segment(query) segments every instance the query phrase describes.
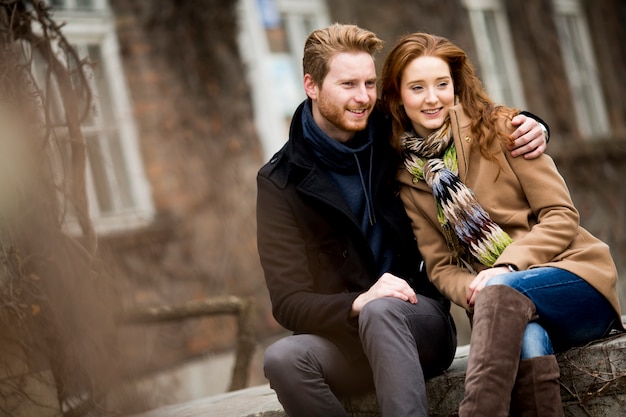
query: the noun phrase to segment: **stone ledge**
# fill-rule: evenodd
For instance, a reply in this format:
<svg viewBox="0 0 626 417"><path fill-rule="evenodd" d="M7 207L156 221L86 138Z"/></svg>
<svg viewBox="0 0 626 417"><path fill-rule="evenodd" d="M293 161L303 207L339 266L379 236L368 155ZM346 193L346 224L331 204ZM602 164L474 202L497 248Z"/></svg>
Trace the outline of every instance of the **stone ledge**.
<svg viewBox="0 0 626 417"><path fill-rule="evenodd" d="M573 349L558 355L558 359L561 373L561 393L565 417L624 417L626 407L626 334L619 334L587 346ZM427 392L429 403L429 417L452 417L458 415L458 406L464 394L464 381L469 345L458 348L454 362L445 374L427 381ZM352 417L379 417L375 395L371 393L362 397L349 399L344 402Z"/></svg>
<svg viewBox="0 0 626 417"><path fill-rule="evenodd" d="M169 405L130 417L287 417L275 394L268 384L258 386L221 394L184 403Z"/></svg>
<svg viewBox="0 0 626 417"><path fill-rule="evenodd" d="M561 372L561 392L566 417L587 417L592 416L615 417L623 416L626 408L626 334L620 334L584 347L574 348L558 356ZM206 398L182 404L167 406L132 417L287 417L273 392L267 384ZM463 382L469 346L458 347L454 362L445 374L427 381L427 393L429 400L429 417L456 416L458 405L463 395ZM371 393L360 397L344 399L344 404L352 417L380 417L375 396Z"/></svg>

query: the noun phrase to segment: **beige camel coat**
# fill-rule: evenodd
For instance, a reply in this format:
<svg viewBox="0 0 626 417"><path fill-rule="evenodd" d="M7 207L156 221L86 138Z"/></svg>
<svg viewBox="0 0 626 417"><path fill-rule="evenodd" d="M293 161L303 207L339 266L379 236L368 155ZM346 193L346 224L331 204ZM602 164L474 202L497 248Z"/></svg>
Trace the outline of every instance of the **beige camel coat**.
<svg viewBox="0 0 626 417"><path fill-rule="evenodd" d="M512 157L499 141L494 141L492 147L500 166L482 156L472 137L469 127L469 120L459 105L450 111L452 131L457 152L460 180L474 192L478 201L494 221L510 235L513 241L504 251L495 264L512 264L520 270L543 266L557 267L571 272L583 278L607 298L619 315L620 309L616 286L617 282L617 271L608 246L579 225L579 214L572 202L567 186L550 157L545 155L533 160ZM467 310L466 290L474 276L467 269L459 267L452 260L438 220L435 202L430 189L424 181L413 183L413 177L401 166L397 174L401 185L401 196L413 225L420 251L425 261L428 275L432 281L445 296ZM500 127L511 132L515 129L503 118ZM486 267L475 262L474 269L480 270Z"/></svg>

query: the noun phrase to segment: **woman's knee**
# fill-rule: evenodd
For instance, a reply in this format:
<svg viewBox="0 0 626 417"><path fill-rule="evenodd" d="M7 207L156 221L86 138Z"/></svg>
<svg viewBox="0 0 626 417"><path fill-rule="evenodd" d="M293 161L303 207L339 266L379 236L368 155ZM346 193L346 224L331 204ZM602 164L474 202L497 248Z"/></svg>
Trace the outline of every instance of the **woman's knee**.
<svg viewBox="0 0 626 417"><path fill-rule="evenodd" d="M551 340L546 330L539 324L535 322L530 322L526 328L523 337L521 355L521 359L527 359L535 357L554 354L554 352Z"/></svg>
<svg viewBox="0 0 626 417"><path fill-rule="evenodd" d="M502 274L495 276L491 278L486 282L485 286L499 285L503 285L515 288L513 284L514 280L512 280L511 274L506 273L508 274Z"/></svg>

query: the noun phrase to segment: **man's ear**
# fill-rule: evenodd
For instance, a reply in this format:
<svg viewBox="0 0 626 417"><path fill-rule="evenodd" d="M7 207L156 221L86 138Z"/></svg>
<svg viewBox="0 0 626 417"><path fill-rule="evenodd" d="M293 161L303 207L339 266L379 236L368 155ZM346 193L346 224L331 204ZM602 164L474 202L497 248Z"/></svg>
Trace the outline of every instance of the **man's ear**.
<svg viewBox="0 0 626 417"><path fill-rule="evenodd" d="M304 86L305 92L309 98L313 100L317 99L318 94L319 92L317 84L312 78L310 74L305 74L304 77Z"/></svg>

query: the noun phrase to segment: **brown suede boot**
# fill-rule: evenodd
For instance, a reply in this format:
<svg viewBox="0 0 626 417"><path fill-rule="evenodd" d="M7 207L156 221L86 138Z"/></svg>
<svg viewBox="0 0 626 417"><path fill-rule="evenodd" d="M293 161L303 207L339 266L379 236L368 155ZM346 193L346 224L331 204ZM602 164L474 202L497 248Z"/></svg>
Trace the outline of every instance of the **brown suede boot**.
<svg viewBox="0 0 626 417"><path fill-rule="evenodd" d="M510 414L511 417L564 417L564 412L561 400L559 379L560 373L558 363L554 355L545 355L520 361L517 379L514 388L511 401Z"/></svg>
<svg viewBox="0 0 626 417"><path fill-rule="evenodd" d="M531 300L516 290L504 285L486 286L477 297L474 310L468 362L465 381L465 394L459 409L459 417L477 416L492 417L506 417L509 412L511 396L519 366L522 340L525 328L535 312L535 307Z"/></svg>

